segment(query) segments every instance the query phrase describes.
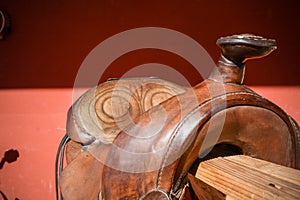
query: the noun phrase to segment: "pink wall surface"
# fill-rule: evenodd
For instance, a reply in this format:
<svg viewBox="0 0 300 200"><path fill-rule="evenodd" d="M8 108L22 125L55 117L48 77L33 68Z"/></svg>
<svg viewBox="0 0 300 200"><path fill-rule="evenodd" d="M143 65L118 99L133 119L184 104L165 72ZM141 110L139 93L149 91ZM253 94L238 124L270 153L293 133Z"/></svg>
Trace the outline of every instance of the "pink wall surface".
<svg viewBox="0 0 300 200"><path fill-rule="evenodd" d="M1 140L0 149L0 155L3 156L5 151L12 149L16 149L19 153L19 157L16 162L10 163L5 163L2 170L0 170L0 189L6 196L10 200L17 198L21 200L30 199L55 199L54 167L56 151L61 138L65 133L66 112L71 104L71 89L14 89L12 90L0 90L0 136Z"/></svg>
<svg viewBox="0 0 300 200"><path fill-rule="evenodd" d="M65 132L65 126L67 110L72 103L72 89L8 89L4 90L0 90L0 155L3 156L6 151L13 149L18 150L19 154L17 161L10 163L5 163L0 173L0 189L6 196L10 200L17 198L21 200L30 199L38 199L51 200L55 199L55 191L54 170L55 158L58 145ZM277 104L293 117L299 124L300 120L300 86L256 86L251 88L260 94Z"/></svg>

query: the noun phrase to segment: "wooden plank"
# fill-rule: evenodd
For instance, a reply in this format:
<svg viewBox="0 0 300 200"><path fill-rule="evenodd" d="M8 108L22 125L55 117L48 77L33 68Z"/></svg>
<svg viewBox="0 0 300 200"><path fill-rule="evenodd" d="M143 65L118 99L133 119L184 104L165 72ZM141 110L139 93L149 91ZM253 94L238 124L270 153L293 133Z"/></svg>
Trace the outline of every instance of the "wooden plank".
<svg viewBox="0 0 300 200"><path fill-rule="evenodd" d="M297 185L300 185L300 171L295 171L295 169L279 165L262 160L257 159L249 157L250 156L231 156L233 157L229 158L231 161L235 162L248 166L252 168L256 168L261 171L284 180L291 182ZM229 159L227 158L225 157L225 159Z"/></svg>
<svg viewBox="0 0 300 200"><path fill-rule="evenodd" d="M261 160L252 158L247 156L240 155L238 156L233 156L221 158L221 157L206 161L201 163L196 173L196 177L205 183L213 187L226 195L226 199L300 199L300 171Z"/></svg>

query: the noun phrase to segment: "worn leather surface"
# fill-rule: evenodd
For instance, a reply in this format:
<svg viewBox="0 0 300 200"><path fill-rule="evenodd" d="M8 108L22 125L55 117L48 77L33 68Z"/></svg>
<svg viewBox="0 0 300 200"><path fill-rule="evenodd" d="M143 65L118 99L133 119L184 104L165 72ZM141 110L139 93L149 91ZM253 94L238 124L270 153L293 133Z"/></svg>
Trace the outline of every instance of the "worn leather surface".
<svg viewBox="0 0 300 200"><path fill-rule="evenodd" d="M164 100L157 106L152 107L139 114L126 128L115 135L111 143L106 140L102 141L95 133L89 135L89 131L81 132L76 128L68 128L68 133L73 140L83 144L90 144L86 152L74 153L69 164L63 172L61 182L61 188L65 199L70 199L74 196L80 196L84 199L94 199L100 190L103 199L138 199L155 190L163 191L174 197L179 194L187 180L186 176L190 167L197 158L206 135L215 134L211 141L205 142L202 151L209 149L214 143L227 142L241 147L242 153L292 167L299 167L299 152L296 131L288 116L277 106L242 85L229 83L225 84L207 80L183 93ZM78 194L83 190L88 191L89 195ZM68 117L74 121L79 118ZM156 124L162 125L157 129ZM92 139L86 140L90 135ZM79 191L73 188L81 188ZM73 121L68 123L74 125ZM101 163L105 163L104 167Z"/></svg>
<svg viewBox="0 0 300 200"><path fill-rule="evenodd" d="M170 82L164 81L159 79L145 78L139 78L135 79L125 79L109 81L91 89L81 96L72 106L68 113L67 130L69 136L75 141L85 144L89 144L96 140L98 140L104 143L111 143L117 135L137 117L154 106L175 95L185 92L185 88Z"/></svg>

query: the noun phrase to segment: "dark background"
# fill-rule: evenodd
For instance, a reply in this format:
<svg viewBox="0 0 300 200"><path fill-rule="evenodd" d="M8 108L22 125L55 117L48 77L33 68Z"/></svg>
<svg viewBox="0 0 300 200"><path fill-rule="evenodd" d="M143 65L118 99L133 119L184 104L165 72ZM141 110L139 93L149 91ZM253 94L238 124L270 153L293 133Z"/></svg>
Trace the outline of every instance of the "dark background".
<svg viewBox="0 0 300 200"><path fill-rule="evenodd" d="M11 32L4 40L0 40L0 88L33 88L56 87L72 87L78 70L84 59L93 48L106 39L120 32L130 29L141 27L162 27L179 31L191 37L203 46L216 62L219 57L219 48L214 44L219 37L240 33L252 33L275 39L278 44L278 49L268 57L258 60L248 62L246 71L245 84L250 85L300 85L298 76L300 71L298 64L300 40L299 22L300 16L299 7L297 1L266 1L254 0L250 1L230 0L217 1L213 0L126 0L93 0L87 1L74 0L0 0L0 8L11 16L12 24ZM171 66L184 74L190 83L194 85L202 80L193 70L186 61L178 56L164 51L147 49L129 53L122 56L111 64L99 81L103 81L110 77L120 77L131 68L145 63L156 62Z"/></svg>

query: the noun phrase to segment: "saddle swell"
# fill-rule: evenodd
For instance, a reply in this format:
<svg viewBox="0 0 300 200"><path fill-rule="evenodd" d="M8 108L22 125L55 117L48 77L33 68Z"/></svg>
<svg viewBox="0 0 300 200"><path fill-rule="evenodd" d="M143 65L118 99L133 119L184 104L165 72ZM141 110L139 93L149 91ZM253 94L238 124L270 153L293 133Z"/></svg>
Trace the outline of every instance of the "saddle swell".
<svg viewBox="0 0 300 200"><path fill-rule="evenodd" d="M187 184L193 181L193 170L202 160L225 155L244 154L294 168L300 168L299 156L300 152L299 135L299 126L281 108L242 85L246 60L266 55L276 48L274 41L248 35L228 37L218 40L218 44L222 49L222 56L216 68L208 79L191 88L182 87L164 80L143 78L133 79L123 79L106 82L92 89L83 95L71 108L68 115L67 132L71 140L67 145L66 153L67 157L67 165L60 176L60 188L64 199L103 199L107 200L124 199L157 199L166 200L182 198ZM193 188L198 186L192 183Z"/></svg>

